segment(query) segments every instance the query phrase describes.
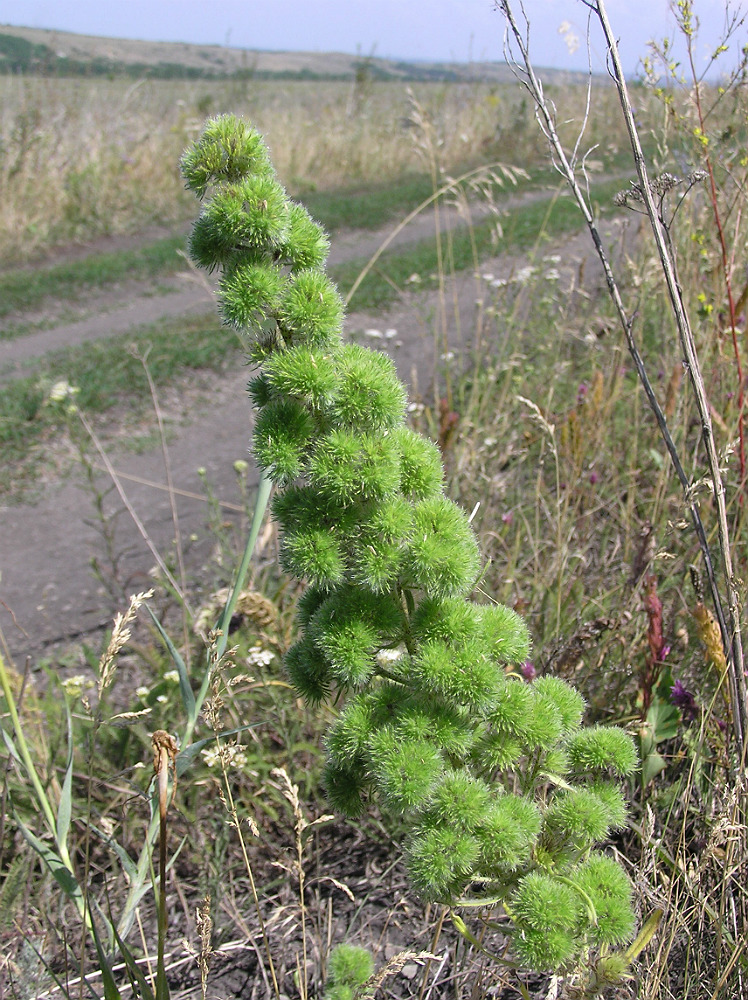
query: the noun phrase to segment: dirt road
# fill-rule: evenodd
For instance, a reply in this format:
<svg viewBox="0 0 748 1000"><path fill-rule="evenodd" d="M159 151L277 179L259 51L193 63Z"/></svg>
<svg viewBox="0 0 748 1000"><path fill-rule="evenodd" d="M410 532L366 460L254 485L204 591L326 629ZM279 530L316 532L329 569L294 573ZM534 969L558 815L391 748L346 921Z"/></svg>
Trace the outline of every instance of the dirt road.
<svg viewBox="0 0 748 1000"><path fill-rule="evenodd" d="M90 488L77 473L61 479L50 478L36 502L0 508L0 626L17 664L51 655L59 644L77 640L107 626L116 608L109 589L92 574L91 561L98 558L105 576L110 573ZM201 376L199 388L187 383L161 401L169 423L168 453L175 492L174 500L193 598L215 581L214 539L207 525L208 507L199 468L221 502L226 523L236 523L242 518L235 461L248 459L247 486L251 493L258 478L248 453L253 416L245 390L248 372L240 363L232 374ZM213 309L212 294L206 286L177 277L168 293L152 296L128 289L128 302L94 300L94 314L78 322L0 344L0 370L6 378L27 370L35 358L55 347L105 337L164 316L175 316ZM413 291L385 315L350 314L346 320L347 333L392 354L401 376L415 393L431 398L445 347L442 338L436 357L434 329L440 306L439 293ZM136 454L123 442L108 445L108 454L131 510L142 523L144 532L170 566L175 562L175 527L160 445ZM110 530L118 584L127 594L150 587L156 559L105 471L96 476L95 491L108 491L103 507ZM458 364L470 349L482 300L491 290L480 276L465 274L446 290L448 351ZM334 241L331 262L364 256L375 251L389 231L344 234ZM574 280L582 256L592 259L585 233L577 235L553 250L563 255L561 283ZM481 270L509 278L521 262L514 256L487 261ZM433 218L422 217L415 228L399 239L416 239L433 230ZM587 283L597 280L593 266L585 268ZM445 226L457 220L441 216Z"/></svg>

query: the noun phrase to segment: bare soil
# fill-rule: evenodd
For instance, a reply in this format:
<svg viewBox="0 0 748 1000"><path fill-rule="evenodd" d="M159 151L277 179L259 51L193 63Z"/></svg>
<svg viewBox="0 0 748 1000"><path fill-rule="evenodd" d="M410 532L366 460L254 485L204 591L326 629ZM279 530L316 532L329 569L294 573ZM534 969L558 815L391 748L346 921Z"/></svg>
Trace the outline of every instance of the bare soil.
<svg viewBox="0 0 748 1000"><path fill-rule="evenodd" d="M58 470L67 464L52 450L40 495L33 500L0 508L0 626L19 667L28 656L34 663L62 644L78 641L108 626L118 603L114 595L148 589L156 560L143 532L170 566L174 563L177 533L183 548L193 596L212 586L217 571L215 529L210 529L205 484L209 483L227 525L241 528L244 517L235 461L248 459L247 488L251 495L258 477L249 454L253 416L246 392L247 371L240 363L232 373L194 376L164 393L160 403L167 424L168 451L178 523L174 522L162 450L150 418L142 428L125 422L123 413L97 424L122 491L120 495L97 457L93 486L79 473L61 475ZM390 353L413 396L432 401L437 394L444 353L454 354L453 365L468 361L478 320L491 289L480 275L462 274L445 289L447 321L438 323L440 292L411 290L384 315L350 314L345 325L348 335ZM100 296L91 298L92 315L78 322L38 332L0 346L0 380L28 370L34 359L51 349L111 335L162 317L213 309L212 292L206 284L176 277L173 291L156 295L146 286L141 294L130 288L128 303ZM561 287L575 285L583 271L588 288L602 279L585 232L542 251L560 255ZM376 250L389 231L346 233L336 239L330 262L364 256ZM508 254L485 263L480 270L507 279L526 261ZM434 218L423 217L403 238L413 239L433 231ZM101 517L96 515L96 494L103 496ZM102 532L109 534L109 557L102 542ZM92 560L99 564L98 577L92 571ZM136 526L133 514L142 522L142 531ZM457 221L443 215L444 225Z"/></svg>

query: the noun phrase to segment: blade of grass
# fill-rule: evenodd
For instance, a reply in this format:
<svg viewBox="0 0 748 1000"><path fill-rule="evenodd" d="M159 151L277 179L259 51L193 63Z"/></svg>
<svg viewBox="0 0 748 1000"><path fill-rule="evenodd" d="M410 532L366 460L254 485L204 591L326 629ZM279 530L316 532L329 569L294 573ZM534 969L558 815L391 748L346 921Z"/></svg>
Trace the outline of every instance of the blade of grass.
<svg viewBox="0 0 748 1000"><path fill-rule="evenodd" d="M72 814L72 785L74 748L72 718L69 706L66 700L67 744L67 757L66 768L61 791L57 814L56 831L57 844L66 845Z"/></svg>
<svg viewBox="0 0 748 1000"><path fill-rule="evenodd" d="M197 719L197 711L195 698L190 683L188 670L180 653L148 604L146 604L146 608L170 655L179 675L180 692L183 704L188 720L194 725Z"/></svg>

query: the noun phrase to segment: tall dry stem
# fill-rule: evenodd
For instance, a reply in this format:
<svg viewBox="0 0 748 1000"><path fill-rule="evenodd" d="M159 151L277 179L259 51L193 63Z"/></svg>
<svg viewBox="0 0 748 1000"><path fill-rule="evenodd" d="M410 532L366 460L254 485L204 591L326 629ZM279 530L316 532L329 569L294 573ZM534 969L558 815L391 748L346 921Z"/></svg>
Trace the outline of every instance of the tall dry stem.
<svg viewBox="0 0 748 1000"><path fill-rule="evenodd" d="M626 309L587 198L577 179L575 157L567 155L558 133L554 108L545 95L530 58L527 37L520 29L509 0L500 0L499 5L508 23L510 41L520 53L520 60L513 60L521 80L535 102L537 119L550 145L556 167L567 181L588 227L604 271L606 282L640 380L677 474L699 543L729 665L732 717L738 759L743 759L748 718L748 692L744 670L738 589L732 565L723 480L713 433L710 411L693 336L680 291L673 259L654 198L615 40L602 0L585 4L599 18L605 37L611 74L617 87L646 211L651 224L666 285L702 427L702 437L707 457L710 483L717 509L720 553L728 598L727 621L714 569L710 547L699 511L693 483L686 474L663 411L656 397L634 337L634 318Z"/></svg>

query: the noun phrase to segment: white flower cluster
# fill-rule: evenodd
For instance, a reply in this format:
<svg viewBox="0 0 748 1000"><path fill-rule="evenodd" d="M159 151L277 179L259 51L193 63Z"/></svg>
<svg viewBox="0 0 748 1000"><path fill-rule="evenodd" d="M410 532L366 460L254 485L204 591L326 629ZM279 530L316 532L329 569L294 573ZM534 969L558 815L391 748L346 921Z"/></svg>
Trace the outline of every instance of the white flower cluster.
<svg viewBox="0 0 748 1000"><path fill-rule="evenodd" d="M93 681L85 675L81 674L77 674L69 677L61 682L66 695L71 698L76 698L80 696L84 689L94 687Z"/></svg>
<svg viewBox="0 0 748 1000"><path fill-rule="evenodd" d="M246 662L248 666L256 666L263 667L267 666L275 659L275 655L271 650L263 649L260 645L251 647L246 658Z"/></svg>
<svg viewBox="0 0 748 1000"><path fill-rule="evenodd" d="M207 766L212 768L219 764L227 769L231 767L240 768L246 765L247 761L247 756L242 745L235 742L222 743L218 746L209 747L202 750L201 754Z"/></svg>

